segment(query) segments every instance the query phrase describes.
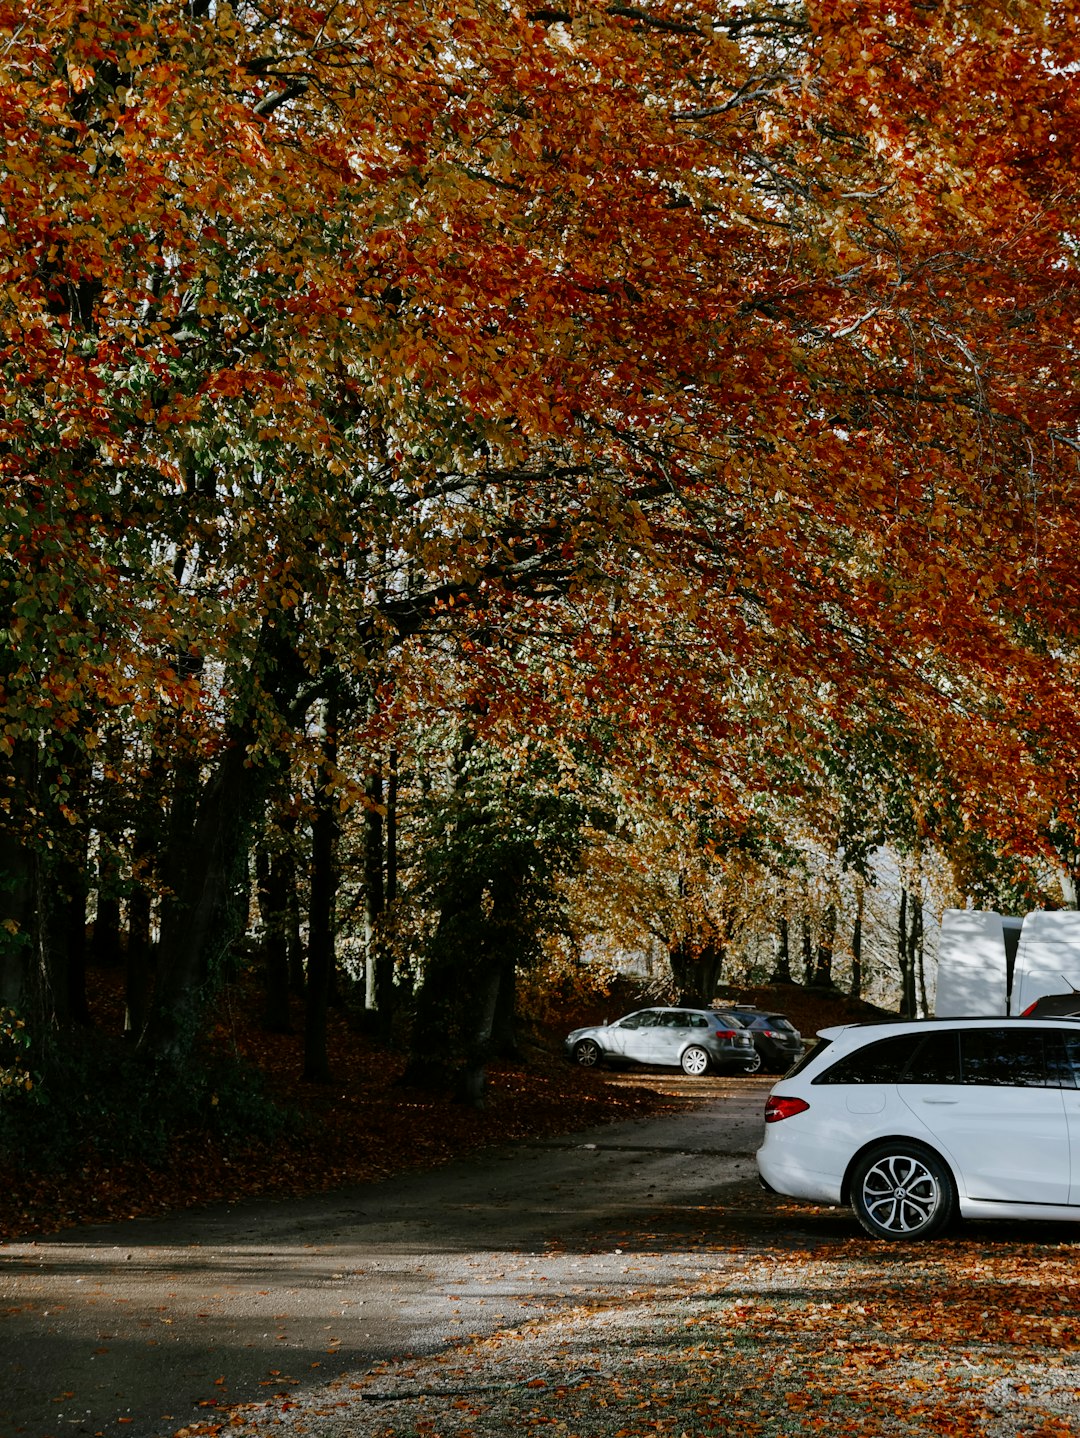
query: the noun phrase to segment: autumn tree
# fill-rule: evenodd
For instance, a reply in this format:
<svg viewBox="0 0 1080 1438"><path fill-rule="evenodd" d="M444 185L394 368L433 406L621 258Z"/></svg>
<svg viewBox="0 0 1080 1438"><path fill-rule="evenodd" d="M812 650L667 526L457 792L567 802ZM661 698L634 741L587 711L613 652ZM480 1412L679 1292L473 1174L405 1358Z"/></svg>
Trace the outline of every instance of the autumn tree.
<svg viewBox="0 0 1080 1438"><path fill-rule="evenodd" d="M33 1011L39 1029L67 1024L90 849L84 798L116 728L147 751L154 800L128 831L125 882L157 903L161 925L142 1043L155 1054L184 1054L240 917L235 901L265 804L294 765L319 768L323 802L364 789L393 739L384 696L404 719L484 708L485 737L512 745L526 729L553 751L585 746L619 777L681 797L703 771L717 818L737 829L792 752L811 773L855 714L887 744L914 733L954 779L956 814L1013 852L1075 837L1077 583L1075 315L1076 31L1067 5L689 7L663 0L645 6L343 5L0 2L5 156L0 174L0 386L6 519L0 549L7 640L3 652L3 998ZM308 732L336 694L350 717L334 751Z"/></svg>
<svg viewBox="0 0 1080 1438"><path fill-rule="evenodd" d="M573 869L581 849L584 812L572 795L560 793L555 772L543 753L522 749L514 763L476 740L475 732L465 729L448 752L443 782L430 786L417 822L420 840L410 892L417 929L412 951L418 970L410 1056L404 1082L448 1087L473 1104L483 1103L486 1061L497 1053L517 1052L514 1024L516 983L519 972L540 961L543 940L566 923L558 878Z"/></svg>

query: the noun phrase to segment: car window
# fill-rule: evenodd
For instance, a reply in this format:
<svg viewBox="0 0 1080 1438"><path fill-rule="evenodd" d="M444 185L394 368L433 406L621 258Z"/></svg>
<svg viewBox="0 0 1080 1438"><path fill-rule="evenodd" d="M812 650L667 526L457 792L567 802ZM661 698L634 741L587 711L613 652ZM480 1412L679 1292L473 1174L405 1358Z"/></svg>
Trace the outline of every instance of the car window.
<svg viewBox="0 0 1080 1438"><path fill-rule="evenodd" d="M831 1046L831 1040L819 1036L807 1050L802 1057L786 1074L785 1078L790 1079L801 1073L827 1049Z"/></svg>
<svg viewBox="0 0 1080 1438"><path fill-rule="evenodd" d="M935 1030L921 1036L921 1040L900 1080L905 1083L944 1084L960 1082L960 1065L959 1034L957 1030Z"/></svg>
<svg viewBox="0 0 1080 1438"><path fill-rule="evenodd" d="M658 1017L658 1012L654 1010L640 1011L627 1016L619 1021L618 1026L625 1029L636 1029L655 1025Z"/></svg>
<svg viewBox="0 0 1080 1438"><path fill-rule="evenodd" d="M674 1028L689 1028L690 1015L684 1011L669 1011L659 1015L658 1022L659 1026Z"/></svg>
<svg viewBox="0 0 1080 1438"><path fill-rule="evenodd" d="M923 1036L917 1033L905 1033L872 1042L842 1057L828 1069L813 1080L814 1084L858 1083L897 1083Z"/></svg>
<svg viewBox="0 0 1080 1438"><path fill-rule="evenodd" d="M1068 1089L1080 1088L1080 1033L1066 1033L1059 1030L1049 1030L1045 1033L1047 1074L1049 1085Z"/></svg>
<svg viewBox="0 0 1080 1438"><path fill-rule="evenodd" d="M689 1026L693 1028L708 1028L709 1022L707 1018L701 1014L691 1014L689 1017Z"/></svg>
<svg viewBox="0 0 1080 1438"><path fill-rule="evenodd" d="M962 1068L963 1084L999 1086L1046 1087L1048 1082L1044 1050L1044 1031L1008 1028L974 1028L961 1034Z"/></svg>
<svg viewBox="0 0 1080 1438"><path fill-rule="evenodd" d="M717 1011L717 1017L725 1024L732 1028L737 1029L746 1026L747 1020L739 1018L729 1011Z"/></svg>

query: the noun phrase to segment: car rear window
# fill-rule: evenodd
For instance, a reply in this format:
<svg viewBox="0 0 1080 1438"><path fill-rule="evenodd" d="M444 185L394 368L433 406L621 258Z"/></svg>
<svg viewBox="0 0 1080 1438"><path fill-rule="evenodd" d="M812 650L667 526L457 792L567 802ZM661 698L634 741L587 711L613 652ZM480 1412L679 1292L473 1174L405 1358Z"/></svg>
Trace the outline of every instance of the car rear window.
<svg viewBox="0 0 1080 1438"><path fill-rule="evenodd" d="M877 1084L898 1082L923 1038L922 1034L910 1032L891 1036L868 1044L842 1057L828 1069L813 1080L813 1084Z"/></svg>
<svg viewBox="0 0 1080 1438"><path fill-rule="evenodd" d="M818 1056L831 1046L831 1040L819 1036L809 1048L799 1061L783 1076L787 1079L794 1077L800 1073Z"/></svg>
<svg viewBox="0 0 1080 1438"><path fill-rule="evenodd" d="M1048 1077L1045 1053L1045 1031L1002 1028L976 1028L963 1034L961 1043L963 1081L964 1085L1023 1087L1059 1086L1059 1077Z"/></svg>
<svg viewBox="0 0 1080 1438"><path fill-rule="evenodd" d="M1080 1088L1080 1034L1055 1031L1057 1041L1047 1046L1048 1071L1061 1088Z"/></svg>

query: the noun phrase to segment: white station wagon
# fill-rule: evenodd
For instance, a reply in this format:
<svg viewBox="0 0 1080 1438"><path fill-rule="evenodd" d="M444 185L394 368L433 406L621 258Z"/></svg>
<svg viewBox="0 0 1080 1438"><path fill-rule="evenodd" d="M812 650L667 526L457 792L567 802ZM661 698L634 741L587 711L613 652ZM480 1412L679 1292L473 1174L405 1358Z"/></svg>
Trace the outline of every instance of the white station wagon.
<svg viewBox="0 0 1080 1438"><path fill-rule="evenodd" d="M886 1022L824 1029L805 1058L774 1086L767 1101L765 1139L756 1156L762 1184L772 1192L829 1205L850 1204L862 1227L875 1238L928 1238L943 1231L954 1217L1080 1220L1080 1020L1019 1017Z"/></svg>

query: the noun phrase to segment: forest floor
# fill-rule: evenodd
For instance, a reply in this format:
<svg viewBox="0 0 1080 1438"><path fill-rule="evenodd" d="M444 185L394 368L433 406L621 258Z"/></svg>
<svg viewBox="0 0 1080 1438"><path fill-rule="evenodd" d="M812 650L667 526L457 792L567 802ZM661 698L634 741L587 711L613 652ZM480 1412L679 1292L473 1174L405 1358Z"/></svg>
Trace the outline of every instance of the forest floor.
<svg viewBox="0 0 1080 1438"><path fill-rule="evenodd" d="M611 1121L641 1117L689 1102L651 1089L639 1074L574 1070L562 1055L562 1037L573 1027L617 1016L644 1003L665 1002L625 987L616 994L549 1005L541 1020L521 1028L522 1061L490 1064L486 1107L479 1111L444 1096L400 1086L405 1057L355 1027L344 1012L332 1012L329 1020L330 1084L308 1084L301 1079L303 1018L298 1006L292 1034L270 1034L258 1025L259 997L241 987L225 995L212 1041L215 1048L244 1058L261 1072L268 1092L291 1110L292 1122L274 1141L226 1143L202 1131L178 1135L163 1162L151 1163L88 1147L78 1163L43 1172L0 1171L0 1239L54 1232L87 1222L105 1222L254 1197L296 1197L438 1165L483 1148L525 1138L548 1137ZM827 1024L874 1016L877 1010L842 996L790 985L728 990L726 997L782 1011L808 1037ZM103 1035L117 1034L122 1026L121 976L115 971L95 971L89 984L93 1022Z"/></svg>
<svg viewBox="0 0 1080 1438"><path fill-rule="evenodd" d="M508 1433L566 1438L796 1438L822 1432L841 1438L1075 1438L1080 1432L1080 1357L1075 1225L971 1223L932 1244L883 1244L862 1237L847 1211L790 1204L745 1181L729 1186L680 1233L622 1232L606 1261L624 1265L632 1290L539 1310L534 1321L462 1340L428 1357L411 1357L255 1404L212 1405L174 1438L501 1438ZM694 1105L646 1073L581 1073L564 1064L558 1043L568 1027L632 1008L621 1000L549 1017L528 1034L527 1064L492 1066L489 1107L481 1113L398 1087L401 1061L335 1016L332 1027L333 1086L298 1083L300 1038L266 1036L237 1014L230 1031L232 1041L303 1114L302 1140L216 1153L199 1134L177 1145L164 1169L108 1164L63 1178L0 1182L0 1233L47 1232L88 1220L121 1218L248 1196L311 1194L444 1161L516 1138L573 1132L592 1124ZM785 1012L807 1037L830 1023L874 1016L869 1007L792 987L727 994ZM682 1285L650 1286L648 1266L675 1246L692 1260L692 1277Z"/></svg>
<svg viewBox="0 0 1080 1438"><path fill-rule="evenodd" d="M1076 1248L1065 1226L1043 1226L1034 1242L1017 1241L1017 1229L984 1223L932 1244L886 1244L859 1237L846 1211L805 1208L795 1215L781 1202L748 1191L717 1210L700 1255L699 1279L678 1293L641 1290L613 1301L592 1300L422 1359L408 1358L308 1393L232 1409L227 1418L192 1424L175 1438L504 1438L507 1433L539 1438L813 1438L1075 1438L1080 1431L1080 1359L1075 1338Z"/></svg>

